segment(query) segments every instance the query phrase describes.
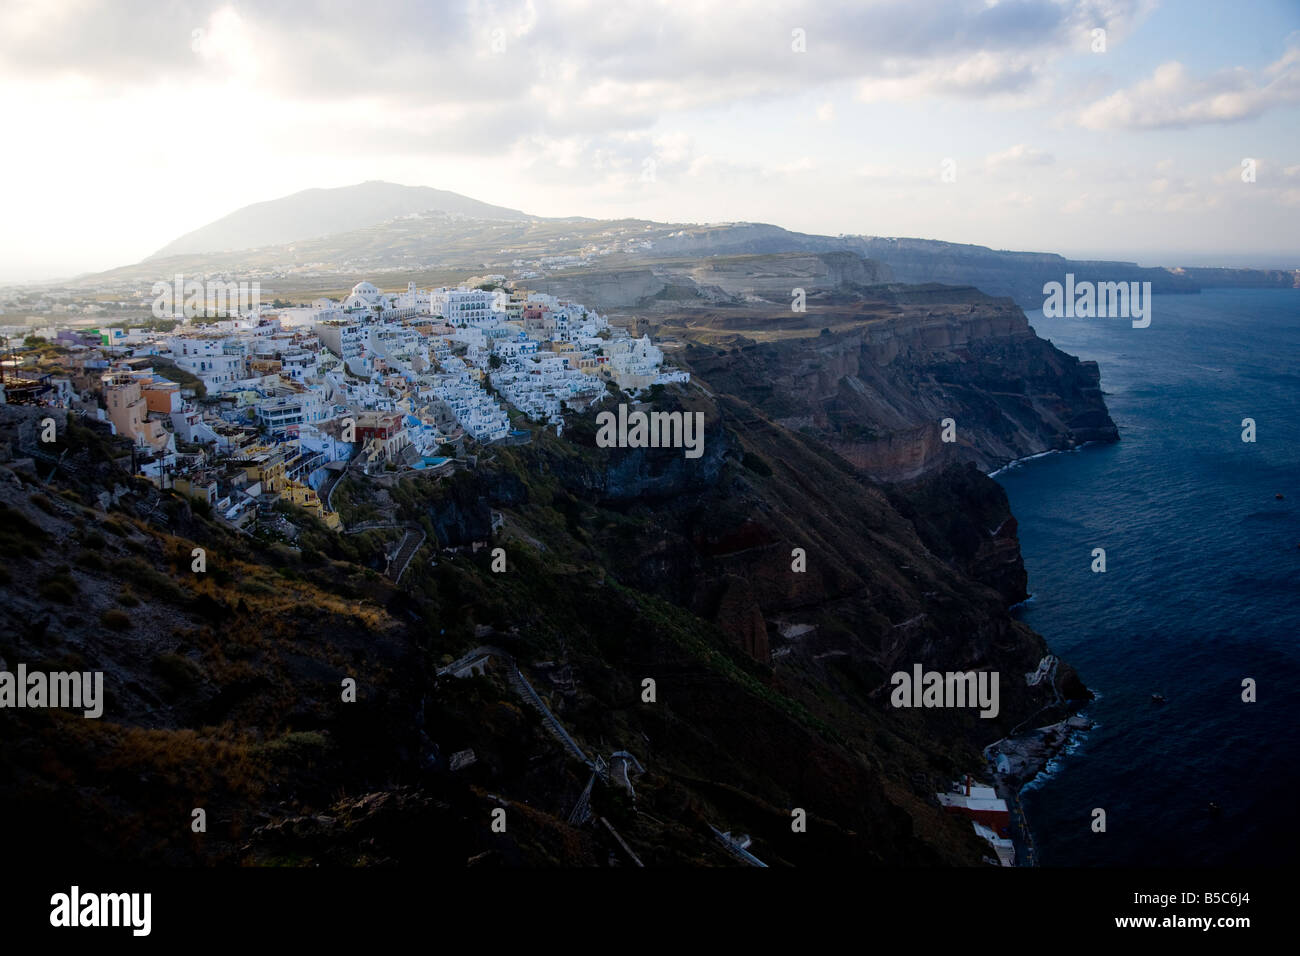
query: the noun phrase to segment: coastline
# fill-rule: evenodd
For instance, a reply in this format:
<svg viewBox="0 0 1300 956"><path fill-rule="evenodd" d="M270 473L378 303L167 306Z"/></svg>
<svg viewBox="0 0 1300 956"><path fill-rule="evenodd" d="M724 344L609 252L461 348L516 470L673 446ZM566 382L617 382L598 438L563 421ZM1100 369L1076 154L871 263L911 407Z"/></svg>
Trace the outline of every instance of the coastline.
<svg viewBox="0 0 1300 956"><path fill-rule="evenodd" d="M1046 770L1051 761L1061 754L1077 735L1092 728L1094 722L1078 713L1087 702L1079 702L1080 706L1058 721L1018 734L1019 726L1010 734L986 746L983 751L996 795L1005 802L1012 819L1012 838L1015 846L1017 866L1038 866L1037 852L1032 831L1020 800L1021 793ZM1098 441L1086 441L1068 448L1051 449L1009 461L987 474L990 479L1028 462L1052 455L1078 451ZM1031 602L1035 596L1031 594L1012 608ZM1068 702L1061 699L1058 693L1056 706L1068 706Z"/></svg>
<svg viewBox="0 0 1300 956"><path fill-rule="evenodd" d="M1019 797L1024 789L1044 772L1052 760L1058 756L1077 735L1093 728L1093 720L1075 713L1054 723L1002 738L984 748L984 754L997 796L1005 801L1011 814L1017 866L1038 866L1037 854L1033 835Z"/></svg>
<svg viewBox="0 0 1300 956"><path fill-rule="evenodd" d="M1026 462L1051 455L1076 450L1080 445L1075 448L1065 449L1051 449L1038 453L1020 458L1013 459L1000 466L994 470L986 473L988 478L994 478L1005 471L1012 469Z"/></svg>
<svg viewBox="0 0 1300 956"><path fill-rule="evenodd" d="M1096 728L1073 738L1043 771L1026 780L997 783L1016 824L1022 802L1041 866L1265 866L1279 850L1278 821L1290 820L1288 769L1275 727L1244 725L1246 708L1230 710L1199 689L1224 679L1223 658L1264 648L1290 648L1297 606L1286 569L1296 553L1294 486L1284 449L1295 447L1295 420L1268 446L1222 443L1216 423L1233 420L1244 383L1259 391L1255 404L1277 422L1293 395L1295 296L1222 291L1199 306L1166 304L1167 324L1186 331L1163 342L1139 334L1113 338L1079 329L1068 336L1059 323L1036 327L1065 351L1100 363L1109 409L1125 440L1074 462L1028 466L996 474L1020 523L1018 533L1035 603L1013 612L1074 666L1098 698L1079 712L1096 722ZM1094 536L1111 556L1118 547L1128 555L1127 578L1089 574L1071 548L1076 541L1085 556ZM1217 576L1187 560L1172 573L1162 556L1171 546L1195 550L1204 532L1226 570ZM1089 834L1087 810L1104 806L1113 828L1117 807L1130 822L1129 838L1120 842ZM1260 348L1243 351L1238 335L1247 314L1254 314ZM1155 487L1177 473L1178 492L1128 496L1121 489ZM1182 420L1182 407L1196 407L1198 427L1165 441ZM1202 765L1207 747L1232 763L1207 776ZM1127 636L1161 634L1131 658ZM1133 772L1152 751L1160 754L1158 774ZM1178 710L1149 702L1152 690L1164 693ZM1218 635L1234 635L1234 649L1218 644ZM1240 632L1243 606L1255 624ZM1211 800L1224 808L1222 817L1206 808ZM1292 708L1296 683L1287 681ZM1158 537L1141 529L1160 526Z"/></svg>
<svg viewBox="0 0 1300 956"><path fill-rule="evenodd" d="M1033 460L1056 454L1076 452L1093 445L1102 444L1113 444L1120 439L1117 438L1113 440L1093 439L1081 442L1068 448L1052 449L1019 458L1009 460L995 469L986 473L987 477L994 478L998 475Z"/></svg>

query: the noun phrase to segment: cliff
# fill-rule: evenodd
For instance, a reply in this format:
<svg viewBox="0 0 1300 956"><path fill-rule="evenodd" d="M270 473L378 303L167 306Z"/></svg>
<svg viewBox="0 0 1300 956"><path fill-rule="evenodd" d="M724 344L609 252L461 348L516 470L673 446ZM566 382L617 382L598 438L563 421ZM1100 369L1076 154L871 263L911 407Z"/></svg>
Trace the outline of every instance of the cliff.
<svg viewBox="0 0 1300 956"><path fill-rule="evenodd" d="M820 319L834 324L815 337L753 342L724 352L700 347L684 349L683 360L710 389L740 398L761 415L791 430L811 433L873 479L889 482L912 479L957 462L973 462L986 471L1031 454L1119 437L1101 395L1097 364L1078 361L1037 336L1016 304L984 296L972 289L941 289L875 292L885 301L861 303ZM952 441L945 441L943 421L953 420Z"/></svg>

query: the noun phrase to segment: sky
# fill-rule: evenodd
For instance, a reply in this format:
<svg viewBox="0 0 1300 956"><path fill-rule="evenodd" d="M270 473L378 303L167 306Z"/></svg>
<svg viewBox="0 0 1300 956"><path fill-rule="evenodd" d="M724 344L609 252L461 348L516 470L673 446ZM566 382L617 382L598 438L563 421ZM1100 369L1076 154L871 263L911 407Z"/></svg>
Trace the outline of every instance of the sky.
<svg viewBox="0 0 1300 956"><path fill-rule="evenodd" d="M0 7L0 108L9 130L0 174L6 225L0 236L0 281L33 281L140 261L172 239L245 205L307 189L378 180L440 188L543 216L634 217L673 222L757 221L806 232L918 237L1150 264L1300 266L1300 0L1166 1L1140 0L670 0L472 0L458 3L319 0L211 2L118 0L6 0Z"/></svg>

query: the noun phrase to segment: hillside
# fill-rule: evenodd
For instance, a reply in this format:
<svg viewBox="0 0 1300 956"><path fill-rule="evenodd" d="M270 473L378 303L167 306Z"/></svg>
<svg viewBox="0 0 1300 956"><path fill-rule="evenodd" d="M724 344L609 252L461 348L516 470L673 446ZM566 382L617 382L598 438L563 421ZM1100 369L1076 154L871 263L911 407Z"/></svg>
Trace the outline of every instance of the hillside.
<svg viewBox="0 0 1300 956"><path fill-rule="evenodd" d="M1029 331L1014 308L962 290L923 290L877 317L863 301L813 309L809 320L837 326L760 345L735 320L729 349L684 326L680 355L702 382L658 393L653 407L705 415L705 454L690 460L674 449L598 449L592 413L568 416L564 438L535 428L530 445L491 448L448 478L345 479L333 497L347 525L380 518L393 528L339 535L288 509L296 541L236 535L184 498L126 477L117 464L124 451L95 427L64 422L52 449L31 446L34 409L0 409L0 503L4 507L3 662L105 671L108 704L98 721L57 710L0 710L0 809L23 824L11 838L16 852L57 849L87 859L159 863L541 865L629 863L735 865L709 828L752 834L752 852L771 865L978 864L988 848L932 799L957 774L983 766L979 750L1033 714L1042 722L1088 692L1065 665L1052 687L1026 684L1048 648L1006 609L1025 597L1025 579L1005 494L960 455L939 455L928 441L884 482L836 448L851 425L862 433L938 429L929 403L948 388L970 461L1083 438L1063 424L1085 417L1110 424L1089 375ZM916 662L941 670L990 669L1002 674L1001 712L992 720L963 709L897 711L888 705L888 674ZM929 381L885 420L881 403L829 403L824 385L864 376L857 354L882 367L874 386ZM379 571L405 526L428 536L398 587ZM742 386L749 363L787 370L781 401ZM639 769L594 780L574 751L610 764L628 751ZM1001 393L1021 376L1027 393L1050 388L1058 398L1009 405ZM458 677L442 670L459 658L480 661L481 675ZM791 808L808 810L808 833L791 834ZM207 808L208 833L190 831L191 808ZM505 806L508 832L491 831L490 812ZM192 548L206 549L207 572L191 571ZM343 679L357 680L357 702L342 702ZM544 705L570 738L562 741L536 704ZM657 682L654 702L642 699L645 679ZM500 547L507 566L494 571L491 549ZM804 549L806 571L792 567L794 549Z"/></svg>

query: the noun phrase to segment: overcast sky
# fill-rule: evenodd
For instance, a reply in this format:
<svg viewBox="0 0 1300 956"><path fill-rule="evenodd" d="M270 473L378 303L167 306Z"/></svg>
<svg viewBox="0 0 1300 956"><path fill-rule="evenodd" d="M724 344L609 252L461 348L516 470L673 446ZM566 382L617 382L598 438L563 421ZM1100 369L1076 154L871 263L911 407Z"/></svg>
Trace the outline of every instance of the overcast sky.
<svg viewBox="0 0 1300 956"><path fill-rule="evenodd" d="M0 7L0 106L8 125L3 164L5 229L0 234L0 281L52 277L136 262L178 236L242 206L308 188L380 180L442 188L540 215L631 216L670 221L766 221L801 231L922 237L1160 264L1300 264L1300 4L1294 0L1153 3L1140 0L890 0L767 2L760 0L413 2L6 0ZM1241 181L1245 159L1255 159L1255 182Z"/></svg>

